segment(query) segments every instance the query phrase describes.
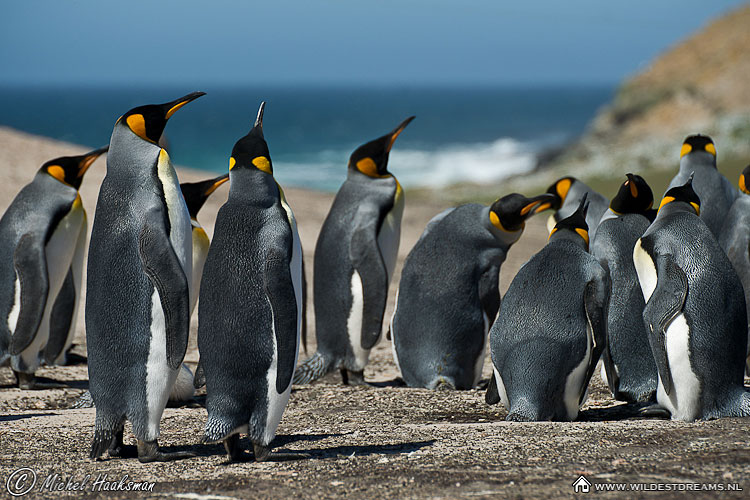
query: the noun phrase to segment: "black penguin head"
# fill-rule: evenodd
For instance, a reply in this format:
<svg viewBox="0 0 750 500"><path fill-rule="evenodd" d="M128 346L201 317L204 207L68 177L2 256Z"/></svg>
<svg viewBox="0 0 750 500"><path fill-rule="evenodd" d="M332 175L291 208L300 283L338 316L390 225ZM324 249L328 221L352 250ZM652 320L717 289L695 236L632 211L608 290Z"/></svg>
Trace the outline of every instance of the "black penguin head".
<svg viewBox="0 0 750 500"><path fill-rule="evenodd" d="M190 215L192 219L196 219L198 213L207 199L215 190L229 179L229 174L225 174L216 178L194 183L181 183L180 187Z"/></svg>
<svg viewBox="0 0 750 500"><path fill-rule="evenodd" d="M40 170L50 175L59 181L74 187L76 190L80 188L83 176L96 159L108 150L107 146L79 156L62 157L51 160L42 165Z"/></svg>
<svg viewBox="0 0 750 500"><path fill-rule="evenodd" d="M492 225L504 232L515 232L524 228L526 220L533 215L550 208L555 201L555 195L547 193L534 197L528 198L518 193L514 193L505 196L499 199L490 206L489 217Z"/></svg>
<svg viewBox="0 0 750 500"><path fill-rule="evenodd" d="M546 192L555 196L555 199L552 204L551 208L554 210L558 210L564 202L572 184L578 180L572 177L564 177L551 184Z"/></svg>
<svg viewBox="0 0 750 500"><path fill-rule="evenodd" d="M694 173L693 171L690 175L687 181L684 185L671 188L665 194L660 204L659 212L665 205L676 202L682 202L691 207L694 211L696 215L700 215L700 199L693 189L692 184Z"/></svg>
<svg viewBox="0 0 750 500"><path fill-rule="evenodd" d="M712 139L708 136L697 134L686 137L680 151L680 157L681 159L687 155L691 155L692 158L700 158L708 161L715 166L717 153Z"/></svg>
<svg viewBox="0 0 750 500"><path fill-rule="evenodd" d="M229 162L229 170L237 168L254 169L262 171L273 176L272 164L267 144L264 138L262 124L265 105L267 103L261 102L256 119L253 127L247 135L238 140L234 146Z"/></svg>
<svg viewBox="0 0 750 500"><path fill-rule="evenodd" d="M569 231L576 234L582 238L587 248L588 248L589 242L588 225L586 221L586 216L589 205L587 201L588 193L585 193L580 202L576 211L568 217L558 222L550 233L550 240L557 232L565 232Z"/></svg>
<svg viewBox="0 0 750 500"><path fill-rule="evenodd" d="M739 187L742 192L746 194L750 194L750 192L748 189L747 181L750 180L750 164L741 172L739 179Z"/></svg>
<svg viewBox="0 0 750 500"><path fill-rule="evenodd" d="M415 117L411 116L405 120L391 132L379 138L359 146L351 155L349 161L349 168L360 172L370 177L376 178L385 177L391 175L387 169L389 153L396 139L404 129Z"/></svg>
<svg viewBox="0 0 750 500"><path fill-rule="evenodd" d="M134 133L141 138L151 143L158 144L168 120L179 108L205 94L204 92L194 92L175 100L162 104L140 106L130 110L121 117L117 122L122 122Z"/></svg>
<svg viewBox="0 0 750 500"><path fill-rule="evenodd" d="M612 200L610 204L610 209L617 214L626 214L631 213L644 214L653 207L653 193L651 189L644 179L639 175L627 173L627 179L620 187L616 195Z"/></svg>

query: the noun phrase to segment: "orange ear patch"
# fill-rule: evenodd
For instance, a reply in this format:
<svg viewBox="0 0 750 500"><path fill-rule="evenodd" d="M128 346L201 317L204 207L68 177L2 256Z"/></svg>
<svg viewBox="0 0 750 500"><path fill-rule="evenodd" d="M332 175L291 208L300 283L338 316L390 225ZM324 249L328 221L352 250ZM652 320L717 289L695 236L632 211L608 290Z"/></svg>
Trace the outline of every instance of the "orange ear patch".
<svg viewBox="0 0 750 500"><path fill-rule="evenodd" d="M270 161L264 156L258 156L252 160L252 164L260 170L264 172L272 175L272 171Z"/></svg>
<svg viewBox="0 0 750 500"><path fill-rule="evenodd" d="M47 171L51 176L55 178L59 181L65 183L65 171L61 166L57 165L52 165L47 167Z"/></svg>
<svg viewBox="0 0 750 500"><path fill-rule="evenodd" d="M135 114L127 117L126 122L130 129L137 135L143 139L152 142L146 135L146 128L144 116L140 114Z"/></svg>
<svg viewBox="0 0 750 500"><path fill-rule="evenodd" d="M369 156L358 161L355 166L358 170L364 174L374 178L380 177L377 167L375 163Z"/></svg>
<svg viewBox="0 0 750 500"><path fill-rule="evenodd" d="M559 197L564 201L571 186L573 182L569 179L561 179L556 185L556 190Z"/></svg>

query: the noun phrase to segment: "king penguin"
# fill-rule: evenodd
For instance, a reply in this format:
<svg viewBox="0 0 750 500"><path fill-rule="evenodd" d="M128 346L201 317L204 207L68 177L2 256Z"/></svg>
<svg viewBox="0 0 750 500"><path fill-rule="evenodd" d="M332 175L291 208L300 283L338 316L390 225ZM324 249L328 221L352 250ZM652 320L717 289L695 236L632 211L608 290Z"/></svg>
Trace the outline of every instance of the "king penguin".
<svg viewBox="0 0 750 500"><path fill-rule="evenodd" d="M607 382L615 399L633 402L641 402L651 400L655 394L657 373L642 317L645 304L633 261L633 249L636 242L650 225L649 215L653 204L653 194L651 188L641 176L628 173L626 181L622 184L599 225L596 236L592 241L591 252L610 273L612 288L607 313L607 345L603 352L602 378Z"/></svg>
<svg viewBox="0 0 750 500"><path fill-rule="evenodd" d="M746 308L748 316L748 356L746 362L746 374L750 375L750 191L747 183L750 179L750 164L743 171L739 178L739 187L742 193L734 202L731 207L723 226L720 239L720 243L730 260L742 283L745 292Z"/></svg>
<svg viewBox="0 0 750 500"><path fill-rule="evenodd" d="M521 237L528 217L551 207L554 197L551 193L529 198L519 194L511 194L501 198L490 206L467 204L440 213L430 221L404 263L389 332L392 338L394 359L406 384L412 387L459 389L470 389L476 386L481 375L489 327L494 321L500 306L499 271L510 247Z"/></svg>
<svg viewBox="0 0 750 500"><path fill-rule="evenodd" d="M299 346L302 323L302 251L295 218L281 188L274 179L271 160L262 125L265 102L262 103L255 123L250 132L235 144L229 162L230 191L228 199L217 215L213 241L208 253L200 291L198 342L206 382L208 419L205 428L204 443L224 442L230 461L243 460L245 456L239 445L239 433L247 433L253 445L255 461L265 461L270 454L270 445L289 399Z"/></svg>
<svg viewBox="0 0 750 500"><path fill-rule="evenodd" d="M339 367L344 383L364 384L364 370L371 350L380 338L390 279L395 267L400 238L400 228L404 205L403 192L398 180L387 170L389 153L397 137L415 117L411 116L405 120L391 132L359 147L351 154L346 179L337 194L319 235L314 255L314 302L316 326L317 351L297 369L293 383L302 384L311 382Z"/></svg>
<svg viewBox="0 0 750 500"><path fill-rule="evenodd" d="M593 241L599 222L609 207L609 200L603 195L597 192L581 181L573 177L562 177L547 188L548 193L555 195L556 199L551 208L556 211L547 219L547 228L550 233L558 222L572 215L577 209L583 196L586 196L589 203L586 218L590 237Z"/></svg>
<svg viewBox="0 0 750 500"><path fill-rule="evenodd" d="M743 388L743 376L747 346L747 319L742 285L728 258L704 221L699 217L701 201L692 187L693 177L689 176L685 184L669 189L662 201L655 221L635 245L633 256L640 285L646 302L643 317L659 376L656 395L657 405L646 409L645 414L669 413L674 420L690 421L731 416L750 416L750 394Z"/></svg>
<svg viewBox="0 0 750 500"><path fill-rule="evenodd" d="M610 287L608 273L588 251L589 239L586 221L585 194L576 212L556 224L545 247L524 264L514 278L505 296L497 319L491 328L490 341L494 372L486 396L487 403L492 404L502 401L509 412L507 419L512 421L575 420L587 395L587 386L606 342L606 311Z"/></svg>
<svg viewBox="0 0 750 500"><path fill-rule="evenodd" d="M143 462L162 461L188 457L186 453L163 453L158 447L160 419L185 355L189 335L192 246L190 216L174 169L167 153L158 143L168 119L183 106L204 94L196 92L164 104L140 106L129 111L117 120L111 138L106 174L98 198L89 251L87 278L86 320L90 391L96 407L95 433L90 455L94 460L108 451L111 457L122 453L123 426L126 418L131 422L137 442L138 459Z"/></svg>
<svg viewBox="0 0 750 500"><path fill-rule="evenodd" d="M680 152L680 163L678 172L671 181L667 190L684 185L690 175L694 175L692 184L695 192L701 201L700 217L707 226L716 239L719 239L723 224L731 206L740 193L725 176L718 171L717 164L717 151L713 141L710 137L698 134L689 136L684 140Z"/></svg>
<svg viewBox="0 0 750 500"><path fill-rule="evenodd" d="M102 148L80 156L56 158L43 164L32 181L19 192L0 220L0 310L4 319L0 326L0 366L9 359L19 387L24 389L56 387L56 384L45 384L35 380L34 373L41 360L49 364L62 364L74 337L87 230L87 217L78 191L85 173L93 163L108 148Z"/></svg>

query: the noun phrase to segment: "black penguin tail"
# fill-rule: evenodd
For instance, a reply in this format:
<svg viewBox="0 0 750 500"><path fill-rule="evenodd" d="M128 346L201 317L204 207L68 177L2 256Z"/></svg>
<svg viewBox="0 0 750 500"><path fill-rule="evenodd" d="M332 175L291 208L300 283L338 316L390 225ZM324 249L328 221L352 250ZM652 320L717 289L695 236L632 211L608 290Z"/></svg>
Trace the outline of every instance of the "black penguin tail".
<svg viewBox="0 0 750 500"><path fill-rule="evenodd" d="M454 381L451 379L443 376L439 376L429 384L429 388L439 391L449 391L456 390Z"/></svg>
<svg viewBox="0 0 750 500"><path fill-rule="evenodd" d="M89 391L85 391L71 406L72 409L91 408L95 407L93 398Z"/></svg>
<svg viewBox="0 0 750 500"><path fill-rule="evenodd" d="M293 379L293 384L308 384L320 378L330 372L333 367L331 361L318 351L299 366L296 368Z"/></svg>
<svg viewBox="0 0 750 500"><path fill-rule="evenodd" d="M105 454L113 443L115 438L115 431L111 429L96 429L89 457L92 460L96 460Z"/></svg>

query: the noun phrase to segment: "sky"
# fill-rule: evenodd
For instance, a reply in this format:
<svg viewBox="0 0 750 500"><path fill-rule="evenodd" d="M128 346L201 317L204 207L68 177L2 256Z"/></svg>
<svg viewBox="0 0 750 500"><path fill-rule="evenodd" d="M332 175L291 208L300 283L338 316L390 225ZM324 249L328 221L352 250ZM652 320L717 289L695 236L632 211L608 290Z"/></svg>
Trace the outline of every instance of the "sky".
<svg viewBox="0 0 750 500"><path fill-rule="evenodd" d="M215 0L26 0L2 2L0 9L0 85L80 86L205 84L234 86L253 85L414 85L613 84L645 67L653 57L716 17L746 2L737 0L679 0L611 2L604 0L529 0L508 2L504 0L289 0L243 1Z"/></svg>

